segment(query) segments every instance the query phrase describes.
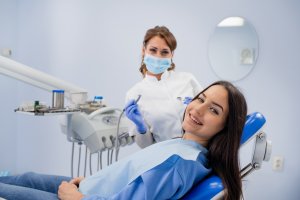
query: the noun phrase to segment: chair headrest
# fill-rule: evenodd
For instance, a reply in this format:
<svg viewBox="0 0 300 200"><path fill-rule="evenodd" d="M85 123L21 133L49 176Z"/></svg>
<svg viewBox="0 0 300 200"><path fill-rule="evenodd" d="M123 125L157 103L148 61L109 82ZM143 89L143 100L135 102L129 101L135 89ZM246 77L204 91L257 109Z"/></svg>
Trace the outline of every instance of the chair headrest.
<svg viewBox="0 0 300 200"><path fill-rule="evenodd" d="M223 188L222 181L219 177L214 174L212 174L203 180L192 188L182 199L186 200L201 199L211 199L218 195L222 196L222 192ZM245 124L243 131L241 140L241 144L243 144L248 141L251 137L254 137L263 126L265 124L266 120L264 116L260 113L259 112L255 112L248 115Z"/></svg>
<svg viewBox="0 0 300 200"><path fill-rule="evenodd" d="M255 112L248 115L247 116L246 122L244 127L241 140L241 144L243 144L247 141L258 132L265 123L266 121L265 117L260 113L259 112Z"/></svg>

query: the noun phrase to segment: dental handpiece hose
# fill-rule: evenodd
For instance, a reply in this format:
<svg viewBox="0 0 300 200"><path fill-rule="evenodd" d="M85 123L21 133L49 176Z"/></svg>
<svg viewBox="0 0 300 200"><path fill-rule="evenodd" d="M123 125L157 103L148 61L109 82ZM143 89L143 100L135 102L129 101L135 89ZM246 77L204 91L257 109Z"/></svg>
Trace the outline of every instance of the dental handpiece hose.
<svg viewBox="0 0 300 200"><path fill-rule="evenodd" d="M120 123L122 116L125 111L125 108L124 108L121 113L119 118L117 127L116 142L116 149L115 156L116 154L115 159L116 162L118 160L119 146L119 131ZM141 95L138 95L137 99L135 101L136 105L137 104L141 97Z"/></svg>

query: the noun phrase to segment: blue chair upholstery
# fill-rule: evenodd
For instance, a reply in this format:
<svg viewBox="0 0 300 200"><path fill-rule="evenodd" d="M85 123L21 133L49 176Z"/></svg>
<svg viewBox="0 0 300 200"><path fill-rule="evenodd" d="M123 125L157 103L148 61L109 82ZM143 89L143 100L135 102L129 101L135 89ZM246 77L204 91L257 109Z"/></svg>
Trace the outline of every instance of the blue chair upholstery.
<svg viewBox="0 0 300 200"><path fill-rule="evenodd" d="M207 177L207 178L203 180L198 184L193 187L182 199L189 200L193 200L198 199L200 200L213 199L213 197L220 196L217 194L222 194L223 188L224 190L221 178L215 175L216 174L212 174ZM253 138L262 127L265 124L266 120L262 114L258 112L254 112L256 113L249 114L247 117L245 125L243 131L241 141L241 145L250 140L250 138Z"/></svg>
<svg viewBox="0 0 300 200"><path fill-rule="evenodd" d="M242 145L255 135L255 133L256 133L262 128L266 121L265 117L260 113L258 112L254 112L256 113L249 114L247 117L245 125L243 131L241 141L241 145Z"/></svg>

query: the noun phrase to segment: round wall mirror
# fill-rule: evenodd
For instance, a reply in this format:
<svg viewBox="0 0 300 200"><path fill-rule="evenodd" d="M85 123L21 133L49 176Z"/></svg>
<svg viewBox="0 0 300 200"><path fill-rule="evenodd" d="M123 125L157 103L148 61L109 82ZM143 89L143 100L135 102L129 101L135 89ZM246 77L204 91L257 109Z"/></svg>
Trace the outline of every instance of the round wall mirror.
<svg viewBox="0 0 300 200"><path fill-rule="evenodd" d="M228 17L221 21L217 26L213 34L210 39L209 43L208 50L209 61L213 70L217 76L223 79L231 81L236 81L241 79L247 76L251 71L254 67L258 56L258 37L256 32L254 28L245 18L239 17Z"/></svg>

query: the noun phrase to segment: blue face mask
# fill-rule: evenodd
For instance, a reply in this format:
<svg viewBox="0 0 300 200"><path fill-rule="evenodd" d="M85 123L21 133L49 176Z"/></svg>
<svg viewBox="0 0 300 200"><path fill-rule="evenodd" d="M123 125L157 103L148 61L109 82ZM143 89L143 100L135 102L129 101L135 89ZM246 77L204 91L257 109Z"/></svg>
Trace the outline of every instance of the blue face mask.
<svg viewBox="0 0 300 200"><path fill-rule="evenodd" d="M159 58L154 56L148 55L146 54L143 61L146 66L147 70L152 73L155 74L160 74L164 72L170 67L172 62L171 59L172 58Z"/></svg>

